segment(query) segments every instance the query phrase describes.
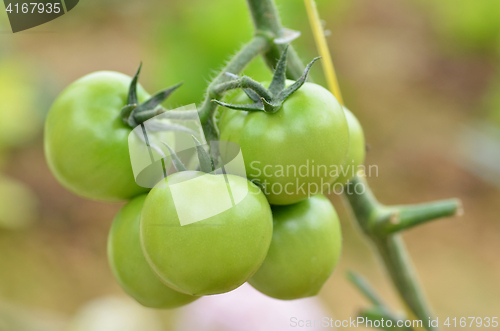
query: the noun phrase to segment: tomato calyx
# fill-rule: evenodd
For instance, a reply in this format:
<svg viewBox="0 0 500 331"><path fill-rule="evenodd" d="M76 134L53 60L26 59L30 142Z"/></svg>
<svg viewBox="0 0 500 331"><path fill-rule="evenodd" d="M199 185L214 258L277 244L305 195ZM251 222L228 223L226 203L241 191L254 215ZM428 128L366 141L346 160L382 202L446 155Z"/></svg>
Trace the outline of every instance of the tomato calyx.
<svg viewBox="0 0 500 331"><path fill-rule="evenodd" d="M290 86L286 87L286 68L288 45L282 54L275 71L269 88L265 88L264 86L247 76L239 77L230 73L225 74L234 79L228 82L222 83L214 88L219 92L223 92L228 90L241 88L254 103L245 105L238 105L226 103L215 99L211 101L222 106L233 109L247 111L262 111L268 113L276 113L282 106L284 102L306 82L311 66L322 57L315 57L306 67L301 77Z"/></svg>
<svg viewBox="0 0 500 331"><path fill-rule="evenodd" d="M203 147L199 140L192 134L192 138L195 144L199 162L200 170L201 172L210 173L215 170L213 160L206 150ZM187 171L187 167L183 163L172 148L165 142L162 142L167 148L169 150L173 165L177 172Z"/></svg>
<svg viewBox="0 0 500 331"><path fill-rule="evenodd" d="M182 85L182 82L158 92L142 103L139 104L137 94L137 86L140 73L143 64L141 63L131 82L128 93L127 104L121 110L120 115L123 122L127 125L133 128L153 117L165 112L166 111L160 104L167 99L172 93Z"/></svg>

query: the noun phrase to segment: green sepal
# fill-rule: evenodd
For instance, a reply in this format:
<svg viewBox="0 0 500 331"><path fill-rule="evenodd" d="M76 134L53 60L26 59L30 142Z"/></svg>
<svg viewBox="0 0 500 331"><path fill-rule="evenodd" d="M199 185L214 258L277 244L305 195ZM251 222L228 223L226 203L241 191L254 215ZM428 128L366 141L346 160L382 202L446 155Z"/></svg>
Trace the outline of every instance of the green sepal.
<svg viewBox="0 0 500 331"><path fill-rule="evenodd" d="M200 165L200 169L202 172L209 173L215 170L214 169L214 168L212 160L208 153L205 150L197 138L193 135L192 136L192 137L195 143L199 161Z"/></svg>
<svg viewBox="0 0 500 331"><path fill-rule="evenodd" d="M279 60L274 73L273 78L269 86L269 90L272 95L278 95L281 91L285 89L286 81L286 62L287 54L289 46L287 45L282 55Z"/></svg>
<svg viewBox="0 0 500 331"><path fill-rule="evenodd" d="M182 82L177 84L159 92L155 94L147 100L137 106L131 113L129 117L129 125L134 127L135 126L142 123L147 120L157 115L162 113L163 111L158 112L150 118L139 117L135 115L137 115L144 112L154 110L170 95L177 89L182 85Z"/></svg>
<svg viewBox="0 0 500 331"><path fill-rule="evenodd" d="M278 111L281 107L282 106L282 102L277 102L275 101L269 102L262 98L261 101L263 105L265 113L274 113Z"/></svg>
<svg viewBox="0 0 500 331"><path fill-rule="evenodd" d="M253 103L258 103L261 99L257 93L252 90L248 88L243 89L243 90L248 97L253 101L255 102Z"/></svg>
<svg viewBox="0 0 500 331"><path fill-rule="evenodd" d="M137 106L136 104L130 104L123 107L120 112L120 116L122 120L122 121L125 125L129 125L129 119L132 112Z"/></svg>
<svg viewBox="0 0 500 331"><path fill-rule="evenodd" d="M283 102L294 93L303 86L303 85L307 80L310 70L312 66L317 60L321 59L321 57L316 57L307 65L302 76L298 79L291 85L285 89L280 92L277 97L277 99L282 101Z"/></svg>
<svg viewBox="0 0 500 331"><path fill-rule="evenodd" d="M286 66L288 47L287 45L277 65L271 82L268 89L248 77L244 76L234 80L220 84L216 89L225 90L236 88L242 88L245 93L253 102L252 104L240 105L226 103L218 100L211 100L222 106L236 110L253 111L262 111L268 113L275 113L282 107L283 103L305 83L312 66L320 57L314 58L306 67L301 77L288 87L286 87Z"/></svg>
<svg viewBox="0 0 500 331"><path fill-rule="evenodd" d="M264 191L265 189L265 187L259 180L255 179L251 179L252 184L256 185L261 191Z"/></svg>
<svg viewBox="0 0 500 331"><path fill-rule="evenodd" d="M170 96L171 94L183 84L183 82L181 82L157 93L141 104L136 108L136 111L141 112L139 111L144 111L154 109Z"/></svg>
<svg viewBox="0 0 500 331"><path fill-rule="evenodd" d="M166 111L159 105L164 101L177 89L182 85L182 82L172 86L155 94L147 100L140 104L138 103L137 90L137 86L142 66L142 61L130 83L127 99L127 104L121 109L120 116L123 122L127 125L133 128L149 119Z"/></svg>
<svg viewBox="0 0 500 331"><path fill-rule="evenodd" d="M256 103L255 104L241 105L235 105L227 103L215 99L211 101L214 102L222 106L229 108L238 110L251 111L264 111L264 109L262 109L263 106Z"/></svg>
<svg viewBox="0 0 500 331"><path fill-rule="evenodd" d="M127 101L127 104L130 105L138 104L137 89L137 85L140 73L142 66L142 62L141 62L130 84Z"/></svg>
<svg viewBox="0 0 500 331"><path fill-rule="evenodd" d="M172 161L174 167L178 172L185 171L187 170L185 166L179 158L175 152L166 142L162 142L167 148L169 150Z"/></svg>

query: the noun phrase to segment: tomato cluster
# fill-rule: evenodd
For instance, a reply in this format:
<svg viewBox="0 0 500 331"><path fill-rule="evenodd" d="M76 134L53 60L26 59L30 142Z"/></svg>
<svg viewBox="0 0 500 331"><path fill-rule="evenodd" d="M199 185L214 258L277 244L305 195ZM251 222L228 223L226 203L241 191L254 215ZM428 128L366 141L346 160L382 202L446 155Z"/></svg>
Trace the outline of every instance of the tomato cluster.
<svg viewBox="0 0 500 331"><path fill-rule="evenodd" d="M314 184L324 188L338 181L345 184L350 177L328 173L301 177L297 174L280 175L266 170L270 167L297 168L306 165L343 167L347 161L360 166L364 159L364 137L359 123L347 109L343 108L331 93L319 85L305 82L310 66L298 81L285 81L286 51L268 88L246 78L244 93L236 97L232 104L218 102L224 106L219 123L221 140L239 143L246 164L247 178L213 170L217 161L198 149L201 171L187 171L177 162L177 172L167 176L151 190L137 185L132 172L127 138L136 122L136 110L158 98L159 93L151 98L137 83L138 73L134 79L115 72L98 72L84 77L69 86L56 100L48 116L45 129L45 150L48 163L56 178L69 189L84 197L104 201L129 201L114 218L108 241L108 256L112 271L122 288L142 305L155 308L174 308L190 303L201 296L228 292L247 282L266 295L279 299L288 300L316 295L334 270L340 256L342 240L339 220L331 202L320 192L296 192L297 186ZM279 193L266 191L266 187L275 185L289 188ZM171 158L176 165L177 156L172 152ZM210 197L209 202L202 200L200 196ZM228 193L232 204L227 207Z"/></svg>

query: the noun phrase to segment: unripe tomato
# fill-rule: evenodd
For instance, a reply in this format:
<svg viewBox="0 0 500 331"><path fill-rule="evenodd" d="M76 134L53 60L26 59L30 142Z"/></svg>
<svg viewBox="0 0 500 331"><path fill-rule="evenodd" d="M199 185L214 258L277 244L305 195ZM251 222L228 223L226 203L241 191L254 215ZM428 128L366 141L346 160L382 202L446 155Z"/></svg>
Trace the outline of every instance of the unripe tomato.
<svg viewBox="0 0 500 331"><path fill-rule="evenodd" d="M359 122L355 116L348 109L344 107L346 117L349 128L349 145L347 158L346 163L342 170L339 173L339 177L335 183L345 184L354 177L357 171L359 166L363 164L365 159L366 149L365 140L363 130Z"/></svg>
<svg viewBox="0 0 500 331"><path fill-rule="evenodd" d="M125 125L120 117L120 109L126 105L128 90L132 78L120 73L103 71L93 73L83 77L71 84L61 93L52 106L46 120L44 143L46 158L52 172L59 182L70 190L77 194L90 199L106 201L124 201L148 191L136 184L131 165L128 144L128 138L131 128ZM137 93L140 102L149 97L142 87L138 85Z"/></svg>
<svg viewBox="0 0 500 331"><path fill-rule="evenodd" d="M272 114L257 111L251 112L229 109L224 109L219 123L221 141L233 141L241 146L248 178L257 180L265 186L265 193L270 203L276 205L286 205L302 201L310 196L321 192L338 177L338 171L345 162L349 143L349 134L347 122L341 106L334 96L326 89L313 83L305 83L302 87L291 95L277 112ZM244 93L230 103L237 104L248 104L253 103Z"/></svg>
<svg viewBox="0 0 500 331"><path fill-rule="evenodd" d="M137 301L144 306L152 308L176 308L187 304L197 299L196 297L177 292L166 285L156 276L144 257L141 246L139 233L140 227L140 214L147 195L142 195L135 198L123 207L114 219L108 238L108 257L111 268L115 277L122 288L132 297Z"/></svg>
<svg viewBox="0 0 500 331"><path fill-rule="evenodd" d="M172 288L188 294L200 296L228 292L240 286L252 276L262 263L267 253L272 237L272 216L270 207L263 193L253 184L244 178L232 175L226 175L227 185L223 176L191 171L183 171L167 177L168 185L161 181L148 195L141 216L141 242L146 258L157 275ZM190 217L202 220L189 224L180 225L179 209L187 210ZM232 206L229 200L228 186L233 196L243 199ZM183 185L182 194L174 195L172 186ZM210 198L210 204L192 197L203 195ZM204 215L214 215L204 219Z"/></svg>
<svg viewBox="0 0 500 331"><path fill-rule="evenodd" d="M284 300L292 300L316 295L332 273L340 257L342 240L340 224L335 210L328 199L322 195L317 195L303 201L289 206L272 206L274 223L272 243L264 263L249 281L252 286L261 292L271 297Z"/></svg>

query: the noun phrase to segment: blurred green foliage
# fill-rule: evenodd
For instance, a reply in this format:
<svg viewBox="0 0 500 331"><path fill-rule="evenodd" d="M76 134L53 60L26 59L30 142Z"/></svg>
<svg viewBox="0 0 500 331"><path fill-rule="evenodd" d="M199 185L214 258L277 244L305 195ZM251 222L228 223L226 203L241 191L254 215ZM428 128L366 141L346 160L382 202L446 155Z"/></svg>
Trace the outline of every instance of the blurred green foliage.
<svg viewBox="0 0 500 331"><path fill-rule="evenodd" d="M418 3L424 6L425 10L429 13L435 29L442 38L442 42L446 45L459 48L463 51L490 52L500 52L500 1L496 0L414 0Z"/></svg>
<svg viewBox="0 0 500 331"><path fill-rule="evenodd" d="M155 20L156 24L151 30L154 34L151 41L152 50L155 55L153 67L157 73L156 78L159 85L169 85L184 80L184 85L170 97L169 104L182 105L200 101L211 77L215 74L215 70L221 68L226 60L246 41L252 37L252 30L244 1L224 0L211 1L210 6L206 6L204 0L193 0L189 6L180 1L173 2L164 13L158 14L163 18ZM252 74L265 71L258 67L253 66ZM231 11L226 10L231 7Z"/></svg>
<svg viewBox="0 0 500 331"><path fill-rule="evenodd" d="M2 100L0 107L0 167L5 165L8 161L8 154L11 149L19 148L29 142L40 133L42 125L41 100L40 96L42 92L37 81L37 75L30 60L19 56L5 55L0 57L0 100ZM0 173L0 228L13 230L26 228L36 220L37 216L38 199L29 187L16 179L7 177Z"/></svg>
<svg viewBox="0 0 500 331"><path fill-rule="evenodd" d="M0 174L0 228L13 229L22 229L27 227L35 221L37 216L37 198L30 188L24 184L14 179L6 177Z"/></svg>
<svg viewBox="0 0 500 331"><path fill-rule="evenodd" d="M178 106L191 103L197 103L201 101L207 85L209 81L224 64L242 45L250 40L254 31L245 1L223 0L211 0L209 7L204 0L191 0L188 7L184 1L172 1L165 11L156 13L157 17L152 19L153 25L149 30L153 32L149 42L151 52L154 56L152 65L155 69L157 86L167 86L181 81L185 82L183 87L177 91L169 100L170 106ZM283 18L283 22L286 27L309 34L309 25L302 1L292 1L278 0L277 4ZM324 12L335 13L334 23L341 17L350 2L337 0L318 0L318 4ZM270 80L271 74L260 57L245 70L246 74L259 81ZM304 60L308 61L317 54L313 40L307 36L301 36L294 43L298 48L299 53ZM315 79L322 79L320 65L311 72Z"/></svg>
<svg viewBox="0 0 500 331"><path fill-rule="evenodd" d="M486 92L484 100L484 106L486 110L487 115L487 119L494 123L496 125L500 127L500 73L498 69L494 79L491 83Z"/></svg>
<svg viewBox="0 0 500 331"><path fill-rule="evenodd" d="M42 118L38 103L39 89L34 79L33 71L30 62L17 58L10 57L8 58L0 59L0 100L2 100L0 107L0 114L2 118L0 122L0 152L7 149L21 146L31 139L40 131L42 124Z"/></svg>

